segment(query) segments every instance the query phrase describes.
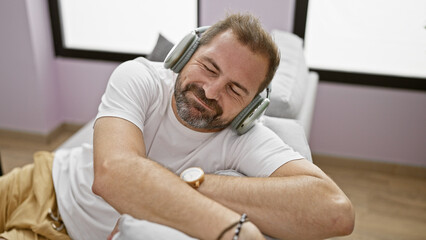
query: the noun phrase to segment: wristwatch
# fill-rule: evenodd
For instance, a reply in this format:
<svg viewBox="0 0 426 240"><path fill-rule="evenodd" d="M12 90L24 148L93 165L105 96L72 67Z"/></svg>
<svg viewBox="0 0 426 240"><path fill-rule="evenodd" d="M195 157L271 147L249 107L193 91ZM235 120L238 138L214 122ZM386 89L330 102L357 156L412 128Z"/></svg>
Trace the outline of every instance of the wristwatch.
<svg viewBox="0 0 426 240"><path fill-rule="evenodd" d="M204 180L204 172L201 168L197 167L192 167L188 168L181 173L180 178L194 188L198 188Z"/></svg>

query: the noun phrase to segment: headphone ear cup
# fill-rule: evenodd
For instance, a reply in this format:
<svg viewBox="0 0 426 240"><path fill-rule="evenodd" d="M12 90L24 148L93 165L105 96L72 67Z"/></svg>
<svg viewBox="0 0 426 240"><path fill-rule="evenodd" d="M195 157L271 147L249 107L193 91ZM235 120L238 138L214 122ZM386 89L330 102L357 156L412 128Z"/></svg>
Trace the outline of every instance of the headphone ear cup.
<svg viewBox="0 0 426 240"><path fill-rule="evenodd" d="M241 135L245 133L252 128L256 120L260 118L268 106L270 101L268 100L270 99L264 99L259 95L257 95L248 106L239 113L236 118L232 121L231 126L232 129L237 132L237 134Z"/></svg>
<svg viewBox="0 0 426 240"><path fill-rule="evenodd" d="M200 40L199 34L203 33L209 29L209 26L204 26L196 29L192 31L188 34L177 44L173 47L166 57L164 62L164 66L166 69L170 69L176 73L179 73L194 53L198 47Z"/></svg>
<svg viewBox="0 0 426 240"><path fill-rule="evenodd" d="M183 54L175 65L171 68L175 73L179 73L183 68L192 56L198 47L199 43L199 39L198 36L195 40L188 48Z"/></svg>
<svg viewBox="0 0 426 240"><path fill-rule="evenodd" d="M166 69L170 69L174 71L176 73L180 72L180 71L192 55L198 46L199 42L199 38L195 32L193 31L187 35L177 44L173 47L166 57L164 61L164 66Z"/></svg>

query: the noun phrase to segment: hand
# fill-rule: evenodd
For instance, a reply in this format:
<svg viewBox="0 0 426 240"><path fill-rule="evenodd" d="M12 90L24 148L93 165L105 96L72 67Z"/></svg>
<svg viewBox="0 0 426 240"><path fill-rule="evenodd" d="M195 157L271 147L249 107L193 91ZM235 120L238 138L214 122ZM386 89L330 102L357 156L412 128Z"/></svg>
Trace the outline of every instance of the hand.
<svg viewBox="0 0 426 240"><path fill-rule="evenodd" d="M251 222L247 222L242 225L241 231L239 235L239 239L242 240L265 240L264 236L263 235L257 227Z"/></svg>
<svg viewBox="0 0 426 240"><path fill-rule="evenodd" d="M113 236L117 233L119 232L119 223L120 219L119 219L116 224L114 228L110 234L107 238L107 240L112 240Z"/></svg>

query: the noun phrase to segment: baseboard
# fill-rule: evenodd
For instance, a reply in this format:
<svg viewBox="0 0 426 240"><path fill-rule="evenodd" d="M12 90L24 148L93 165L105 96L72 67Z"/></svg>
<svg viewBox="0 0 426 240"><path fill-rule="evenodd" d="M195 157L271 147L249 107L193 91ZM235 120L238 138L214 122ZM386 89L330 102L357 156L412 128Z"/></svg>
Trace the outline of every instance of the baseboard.
<svg viewBox="0 0 426 240"><path fill-rule="evenodd" d="M391 174L402 176L406 176L419 178L426 179L426 167L416 166L403 165L399 164L385 162L371 161L349 158L333 156L324 155L320 154L313 154L313 159L314 163L320 167L324 165L342 167L355 169L366 170Z"/></svg>
<svg viewBox="0 0 426 240"><path fill-rule="evenodd" d="M83 125L83 124L66 123L62 123L54 129L48 133L47 134L35 133L27 132L12 130L0 129L0 136L4 138L17 139L19 139L31 141L35 141L45 143L50 143L53 139L57 138L60 134L66 131L70 132L75 132L79 130Z"/></svg>

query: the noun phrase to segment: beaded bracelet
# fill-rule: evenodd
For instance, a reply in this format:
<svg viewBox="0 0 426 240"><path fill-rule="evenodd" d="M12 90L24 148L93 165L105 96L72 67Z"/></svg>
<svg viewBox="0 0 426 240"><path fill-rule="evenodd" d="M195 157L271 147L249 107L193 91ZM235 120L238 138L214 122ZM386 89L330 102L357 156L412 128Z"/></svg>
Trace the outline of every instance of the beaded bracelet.
<svg viewBox="0 0 426 240"><path fill-rule="evenodd" d="M235 226L240 222L238 221L234 223L233 223L224 229L218 237L217 240L220 240L224 234Z"/></svg>
<svg viewBox="0 0 426 240"><path fill-rule="evenodd" d="M241 230L242 224L247 221L250 221L247 218L247 214L243 213L239 221L233 223L224 229L220 234L217 239L218 240L220 240L224 234L235 226L237 225L233 239L234 240L238 240L238 237Z"/></svg>
<svg viewBox="0 0 426 240"><path fill-rule="evenodd" d="M233 239L234 240L238 240L240 231L241 231L241 228L244 222L245 223L247 220L248 222L247 215L246 213L243 213L239 221L236 229L235 232Z"/></svg>

